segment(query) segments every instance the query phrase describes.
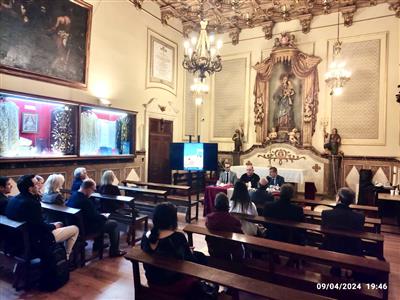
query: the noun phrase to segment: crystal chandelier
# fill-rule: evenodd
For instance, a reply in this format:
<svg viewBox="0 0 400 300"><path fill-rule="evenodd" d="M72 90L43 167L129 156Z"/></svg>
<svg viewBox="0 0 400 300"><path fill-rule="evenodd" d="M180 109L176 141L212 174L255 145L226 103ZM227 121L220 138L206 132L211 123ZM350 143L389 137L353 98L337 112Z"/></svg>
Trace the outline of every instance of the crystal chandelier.
<svg viewBox="0 0 400 300"><path fill-rule="evenodd" d="M346 64L341 58L341 49L342 43L339 39L339 13L340 1L338 4L338 12L337 35L337 39L333 46L333 60L329 67L328 71L325 74L325 81L331 90L329 95L338 95L342 94L343 90L343 86L349 81L351 76L351 72L345 68Z"/></svg>
<svg viewBox="0 0 400 300"><path fill-rule="evenodd" d="M222 47L222 41L218 40L215 44L215 36L213 35L208 36L206 29L208 22L207 20L202 20L200 23L201 29L198 38L192 37L190 41L185 41L184 45L185 51L184 59L182 64L184 68L191 73L196 74L202 82L206 77L206 72L210 75L214 73L222 70L221 58L218 52Z"/></svg>
<svg viewBox="0 0 400 300"><path fill-rule="evenodd" d="M199 78L194 78L194 82L191 86L190 89L192 93L194 96L196 106L198 106L202 105L204 100L203 99L208 93L209 89L208 85L202 80Z"/></svg>

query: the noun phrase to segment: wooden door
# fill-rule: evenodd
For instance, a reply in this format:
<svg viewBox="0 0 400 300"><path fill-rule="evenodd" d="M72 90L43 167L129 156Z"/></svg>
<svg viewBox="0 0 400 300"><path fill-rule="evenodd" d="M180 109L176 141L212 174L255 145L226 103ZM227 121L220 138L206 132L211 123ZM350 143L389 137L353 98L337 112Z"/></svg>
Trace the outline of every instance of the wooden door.
<svg viewBox="0 0 400 300"><path fill-rule="evenodd" d="M149 118L149 151L148 155L149 159L148 164L148 181L151 182L171 184L171 173L169 157L169 151L170 143L172 143L173 137L173 122L161 119Z"/></svg>

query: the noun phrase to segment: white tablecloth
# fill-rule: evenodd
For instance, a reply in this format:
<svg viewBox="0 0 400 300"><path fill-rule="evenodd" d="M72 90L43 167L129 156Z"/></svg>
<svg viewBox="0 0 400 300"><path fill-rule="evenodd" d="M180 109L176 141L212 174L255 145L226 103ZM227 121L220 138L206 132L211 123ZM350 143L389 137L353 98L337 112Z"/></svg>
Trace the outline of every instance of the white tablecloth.
<svg viewBox="0 0 400 300"><path fill-rule="evenodd" d="M294 169L276 168L278 169L278 173L279 175L284 177L285 181L285 182L296 183L300 184L304 183L304 174L305 170L301 169ZM268 175L269 177L269 168L267 167L260 167L254 166L255 173L261 177L265 177ZM231 166L231 171L235 172L239 180L240 176L246 172L246 166Z"/></svg>

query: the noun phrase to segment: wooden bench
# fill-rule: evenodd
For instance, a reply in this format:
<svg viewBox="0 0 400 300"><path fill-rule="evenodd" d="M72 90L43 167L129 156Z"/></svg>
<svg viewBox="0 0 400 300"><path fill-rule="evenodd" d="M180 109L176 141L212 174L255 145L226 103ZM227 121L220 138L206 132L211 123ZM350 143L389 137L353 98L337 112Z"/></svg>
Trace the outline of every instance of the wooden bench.
<svg viewBox="0 0 400 300"><path fill-rule="evenodd" d="M333 207L337 206L335 201L327 200L315 200L301 199L295 198L290 201L310 206L313 208L320 205L325 206ZM373 217L378 217L379 211L378 207L374 206L370 206L362 205L350 204L350 208L357 210L363 211L366 215Z"/></svg>
<svg viewBox="0 0 400 300"><path fill-rule="evenodd" d="M13 289L14 287L17 291L24 288L29 288L30 286L29 274L32 256L31 254L29 236L26 222L18 222L10 219L5 216L0 215L0 232L2 233L0 237L0 245L1 243L0 251L6 258L16 260L16 266L14 272ZM10 237L17 239L22 239L22 244L20 245L24 251L20 254L13 256L6 252L6 249L3 247L6 242L5 240L2 240L5 236Z"/></svg>
<svg viewBox="0 0 400 300"><path fill-rule="evenodd" d="M330 296L341 299L350 299L352 295L356 299L387 299L388 295L390 267L388 262L319 249L311 247L291 244L242 234L217 231L211 231L204 227L193 225L186 225L183 231L188 234L189 245L193 246L193 234L198 234L221 239L223 244L225 240L227 241L240 243L246 246L259 249L267 253L268 257L267 261L261 267L257 267L253 261L249 265L245 261L241 263L236 263L231 261L223 263L209 259L210 262L226 270L234 271L244 275L273 282L277 282L291 287L304 289L309 292ZM339 283L343 282L350 283L352 282L343 277L337 278L319 273L315 273L315 270L297 270L293 268L283 267L274 259L277 255L282 255L291 258L303 260L309 265L310 262L331 267L337 267L346 269L365 274L374 278L375 282L384 283L387 285L387 289L379 291L368 290L367 286L362 285L360 290L343 290L336 289L326 290L317 288L317 283Z"/></svg>
<svg viewBox="0 0 400 300"><path fill-rule="evenodd" d="M41 202L42 208L48 216L58 217L57 218L63 221L65 225L76 225L79 229L79 239L76 246L80 253L80 266L83 267L85 263L93 259L95 257L86 258L85 246L86 240L93 240L99 237L101 241L101 245L97 257L102 260L103 256L103 246L104 234L103 232L99 232L92 234L87 234L85 228L82 213L80 209L72 208L67 206L45 203Z"/></svg>
<svg viewBox="0 0 400 300"><path fill-rule="evenodd" d="M143 229L146 233L148 226L148 216L141 214L140 215L135 212L135 204L134 197L129 196L111 195L97 193L93 193L90 198L95 198L104 201L116 201L124 203L129 205L130 209L129 210L129 215L123 215L116 213L111 213L109 218L125 224L129 225L129 228L127 236L127 243L130 245L134 244L142 239L140 238L142 237L136 238L136 229L139 225L143 224ZM156 192L161 192L160 190Z"/></svg>
<svg viewBox="0 0 400 300"><path fill-rule="evenodd" d="M135 247L129 250L125 258L131 262L133 267L134 291L134 298L138 300L143 299L178 299L175 297L170 296L166 293L161 293L142 285L140 277L139 263L143 263L149 265L166 270L182 274L226 287L236 291L242 291L254 295L264 297L268 299L291 300L304 300L331 299L328 298L293 289L247 277L221 270L207 266L197 264L190 262L167 257L162 257L158 255L150 255Z"/></svg>
<svg viewBox="0 0 400 300"><path fill-rule="evenodd" d="M231 213L239 218L253 223L260 224L268 228L268 224L272 224L290 228L294 229L301 229L306 231L307 237L311 240L315 239L313 233L317 233L322 236L318 240L322 241L322 237L327 234L332 235L351 238L361 239L363 243L363 247L366 255L370 255L379 258L380 260L384 260L384 254L383 256L384 246L384 238L381 234L377 234L368 232L348 231L329 229L320 226L322 225L299 222L290 221L286 220L282 220L271 218L267 218L260 216L250 216L250 215Z"/></svg>
<svg viewBox="0 0 400 300"><path fill-rule="evenodd" d="M199 206L200 200L198 191L196 194L196 200L192 202L191 193L191 189L192 190L190 186L181 185L177 185L157 183L138 181L125 180L121 182L126 186L129 184L133 184L139 186L146 186L149 188L159 189L164 190L168 192L168 197L167 195L168 200L171 200L175 202L180 202L184 201L186 205L187 209L186 216L185 218L187 223L189 223L193 220L198 220L199 212ZM180 198L172 195L174 191L182 191L187 195L187 199ZM192 217L191 212L191 208L195 205L196 209L195 217Z"/></svg>
<svg viewBox="0 0 400 300"><path fill-rule="evenodd" d="M124 186L118 186L118 188L126 193L127 192L133 193L136 194L142 194L154 196L154 203L157 203L158 199L158 197L162 197L166 202L167 198L167 194L168 192L163 190L151 189L138 187Z"/></svg>
<svg viewBox="0 0 400 300"><path fill-rule="evenodd" d="M380 218L374 218L366 217L365 220L364 229L365 227L366 231L370 231L371 228L373 230L372 231L376 233L380 233L381 231L381 226L382 222ZM314 221L316 221L317 224L321 224L321 218L322 212L310 210L304 210L304 213L305 217L310 219Z"/></svg>

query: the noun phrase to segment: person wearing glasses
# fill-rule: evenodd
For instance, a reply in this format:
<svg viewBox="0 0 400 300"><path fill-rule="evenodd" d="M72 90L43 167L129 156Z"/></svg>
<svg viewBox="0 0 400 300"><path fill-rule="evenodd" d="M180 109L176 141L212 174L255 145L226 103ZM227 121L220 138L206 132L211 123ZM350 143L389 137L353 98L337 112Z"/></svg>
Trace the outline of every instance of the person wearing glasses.
<svg viewBox="0 0 400 300"><path fill-rule="evenodd" d="M97 212L93 201L88 198L96 191L96 183L91 179L85 179L82 183L78 191L73 193L67 202L66 205L73 208L81 209L83 217L85 232L89 234L102 231L109 235L110 245L109 253L110 257L115 257L124 255L126 252L119 249L119 231L117 227L117 222L109 219L104 215ZM97 251L100 250L100 238L94 241L93 251Z"/></svg>

